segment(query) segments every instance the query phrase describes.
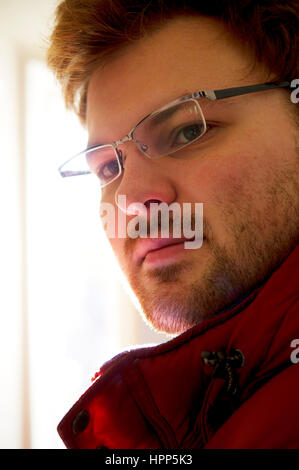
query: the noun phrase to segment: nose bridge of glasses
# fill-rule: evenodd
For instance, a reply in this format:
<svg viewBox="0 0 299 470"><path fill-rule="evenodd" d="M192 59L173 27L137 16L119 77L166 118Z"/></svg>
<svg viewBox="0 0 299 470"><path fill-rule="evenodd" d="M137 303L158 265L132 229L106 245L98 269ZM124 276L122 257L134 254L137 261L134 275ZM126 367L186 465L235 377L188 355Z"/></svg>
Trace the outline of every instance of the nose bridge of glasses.
<svg viewBox="0 0 299 470"><path fill-rule="evenodd" d="M134 137L134 132L136 128L136 127L132 129L129 134L126 135L126 136L119 140L114 142L112 144L115 149L117 149L117 147L127 142L133 141L138 150L140 150L142 154L148 157L145 152L147 149L147 147L148 146L143 145L137 141ZM146 147L146 148L142 148L145 147Z"/></svg>
<svg viewBox="0 0 299 470"><path fill-rule="evenodd" d="M120 145L126 142L133 140L131 133L127 135L126 136L119 140L114 142L113 145L115 148Z"/></svg>

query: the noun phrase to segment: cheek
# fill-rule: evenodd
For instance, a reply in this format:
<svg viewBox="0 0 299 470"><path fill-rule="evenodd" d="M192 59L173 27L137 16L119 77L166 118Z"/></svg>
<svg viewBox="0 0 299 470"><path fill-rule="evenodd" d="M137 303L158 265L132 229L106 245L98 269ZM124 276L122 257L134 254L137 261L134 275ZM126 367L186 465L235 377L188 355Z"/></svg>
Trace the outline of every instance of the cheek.
<svg viewBox="0 0 299 470"><path fill-rule="evenodd" d="M241 222L252 218L252 212L256 209L260 212L262 203L262 187L265 176L261 177L262 169L257 163L256 154L251 153L240 150L237 154L232 151L228 153L219 155L214 154L212 158L204 163L191 174L187 185L188 193L185 198L194 201L203 203L203 212L204 218L211 228L214 238L217 239L219 244L224 245L230 243L231 235L231 231L235 229L237 225L241 227Z"/></svg>
<svg viewBox="0 0 299 470"><path fill-rule="evenodd" d="M188 198L193 201L202 202L209 206L212 210L213 205L218 206L225 202L230 203L236 203L241 198L248 196L252 188L252 182L254 171L254 159L245 154L230 154L226 156L222 155L218 159L215 154L210 160L205 162L196 169L192 169L185 187L185 194L188 193Z"/></svg>

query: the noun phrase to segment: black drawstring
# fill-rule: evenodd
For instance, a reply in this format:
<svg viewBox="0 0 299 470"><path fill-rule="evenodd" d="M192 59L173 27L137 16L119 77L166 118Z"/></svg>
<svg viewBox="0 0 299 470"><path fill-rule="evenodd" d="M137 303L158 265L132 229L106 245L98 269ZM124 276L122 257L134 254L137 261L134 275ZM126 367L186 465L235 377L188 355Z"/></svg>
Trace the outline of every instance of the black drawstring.
<svg viewBox="0 0 299 470"><path fill-rule="evenodd" d="M217 352L209 351L204 351L201 353L201 357L204 363L214 368L212 375L212 377L225 379L226 383L226 392L232 395L236 394L238 390L238 380L236 370L244 365L245 359L243 353L238 349L232 349L227 353L223 350Z"/></svg>

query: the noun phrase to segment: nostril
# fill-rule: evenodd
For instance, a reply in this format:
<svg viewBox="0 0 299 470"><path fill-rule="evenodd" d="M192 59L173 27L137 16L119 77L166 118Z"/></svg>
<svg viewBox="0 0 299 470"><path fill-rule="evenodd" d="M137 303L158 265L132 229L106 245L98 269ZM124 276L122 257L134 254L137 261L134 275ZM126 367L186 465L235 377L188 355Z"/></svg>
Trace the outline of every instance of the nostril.
<svg viewBox="0 0 299 470"><path fill-rule="evenodd" d="M144 202L144 206L148 209L150 209L150 205L154 203L158 204L162 203L162 201L158 199L150 199Z"/></svg>

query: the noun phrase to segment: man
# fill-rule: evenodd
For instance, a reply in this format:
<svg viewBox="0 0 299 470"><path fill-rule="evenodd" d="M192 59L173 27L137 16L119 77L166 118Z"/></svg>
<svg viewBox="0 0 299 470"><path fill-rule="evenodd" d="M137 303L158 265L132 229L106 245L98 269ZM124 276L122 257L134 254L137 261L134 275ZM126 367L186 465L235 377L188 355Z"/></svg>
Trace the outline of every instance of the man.
<svg viewBox="0 0 299 470"><path fill-rule="evenodd" d="M186 250L187 237L163 237L153 238L110 237L110 242L145 317L157 329L175 335L174 339L160 346L124 353L103 366L97 380L60 423L59 432L66 445L73 448L299 448L298 404L296 398L299 376L295 348L299 337L298 296L298 108L295 97L298 73L298 42L299 10L297 1L194 2L190 1L85 1L65 0L59 6L48 59L49 64L63 84L67 106L73 107L88 130L89 138L88 150L61 167L64 177L90 171L98 176L102 189L102 205L113 205L117 219L125 214L127 224L135 217L140 206L144 207L147 225L153 204L203 204L203 239L200 248Z"/></svg>

